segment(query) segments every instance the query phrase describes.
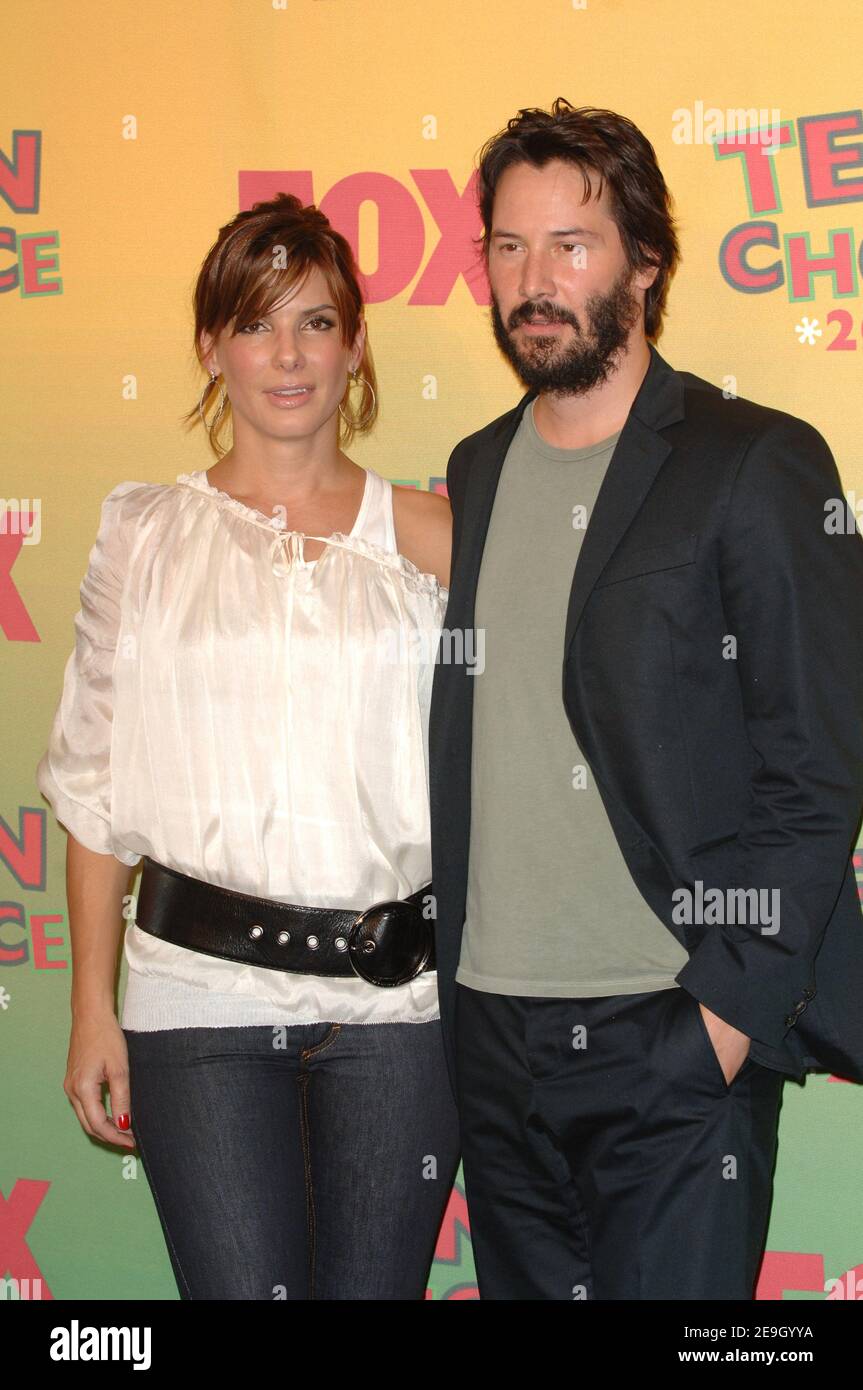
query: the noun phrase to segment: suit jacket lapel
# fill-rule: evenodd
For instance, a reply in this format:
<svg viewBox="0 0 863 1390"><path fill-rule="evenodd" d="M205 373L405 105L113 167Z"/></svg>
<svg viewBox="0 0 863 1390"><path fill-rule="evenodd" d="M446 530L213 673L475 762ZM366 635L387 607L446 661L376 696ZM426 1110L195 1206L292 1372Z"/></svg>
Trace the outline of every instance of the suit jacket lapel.
<svg viewBox="0 0 863 1390"><path fill-rule="evenodd" d="M671 451L671 445L657 433L658 428L683 418L683 382L651 344L649 366L620 435L591 514L575 567L568 608L564 644L564 667L586 602L596 582L639 510L661 466Z"/></svg>
<svg viewBox="0 0 863 1390"><path fill-rule="evenodd" d="M500 475L506 454L520 423L525 408L536 395L537 391L528 391L516 407L501 418L495 431L470 463L470 482L465 491L464 512L461 523L462 540L450 583L450 600L447 612L447 627L465 630L474 627L475 600L481 561Z"/></svg>
<svg viewBox="0 0 863 1390"><path fill-rule="evenodd" d="M565 664L578 623L593 586L637 513L671 447L656 431L683 418L683 381L650 343L650 362L617 443L591 515L574 570L566 622L563 657ZM525 410L538 393L529 390L513 410L503 416L488 442L471 463L461 528L462 540L451 581L451 601L447 616L447 626L466 630L474 625L476 591L483 551L504 459Z"/></svg>

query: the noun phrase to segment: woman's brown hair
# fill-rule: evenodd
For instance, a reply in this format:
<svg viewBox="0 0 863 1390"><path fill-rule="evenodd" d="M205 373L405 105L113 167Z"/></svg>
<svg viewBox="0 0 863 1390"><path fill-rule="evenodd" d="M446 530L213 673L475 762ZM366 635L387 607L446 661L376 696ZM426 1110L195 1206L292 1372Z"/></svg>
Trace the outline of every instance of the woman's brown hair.
<svg viewBox="0 0 863 1390"><path fill-rule="evenodd" d="M304 206L296 196L283 192L238 214L222 228L201 267L194 291L194 351L202 366L202 333L214 339L233 319L235 332L254 323L284 298L315 265L321 269L338 312L342 343L347 348L354 342L364 307L358 269L350 244L314 205ZM369 431L377 417L377 382L368 334L357 371L372 388L373 395L363 388L360 401L352 401L350 379L340 406L339 446L349 445L355 434ZM205 384L201 400L182 419L187 422L207 413L217 388L218 378ZM208 432L211 446L218 457L226 452L219 439L231 410L227 401L219 419Z"/></svg>
<svg viewBox="0 0 863 1390"><path fill-rule="evenodd" d="M645 334L651 340L659 338L669 285L681 257L674 219L671 212L672 201L650 142L630 119L608 110L589 107L574 108L565 98L557 97L549 113L539 108L522 108L503 130L486 142L479 155L477 194L483 226L482 252L487 264L495 189L503 171L511 165L526 162L540 168L554 158L572 163L583 172L585 202L592 195L587 170L598 175L597 197L601 196L603 185L608 184L610 211L619 231L630 269L642 269L658 265L660 270L645 295Z"/></svg>

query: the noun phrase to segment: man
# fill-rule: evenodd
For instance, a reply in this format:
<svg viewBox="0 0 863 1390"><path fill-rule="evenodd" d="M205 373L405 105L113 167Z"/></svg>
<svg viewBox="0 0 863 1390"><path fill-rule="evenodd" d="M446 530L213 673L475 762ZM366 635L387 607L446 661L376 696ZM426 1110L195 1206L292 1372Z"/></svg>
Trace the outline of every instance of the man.
<svg viewBox="0 0 863 1390"><path fill-rule="evenodd" d="M556 100L550 113L524 109L481 152L479 190L495 340L528 389L516 408L455 446L446 474L454 518L451 594L435 677L430 724L432 832L439 990L450 1071L461 1112L465 1183L481 1298L751 1299L767 1228L782 1082L816 1068L863 1081L863 920L851 865L863 798L863 551L830 450L816 429L789 414L728 395L692 373L675 371L654 348L679 251L666 187L648 140L625 117Z"/></svg>

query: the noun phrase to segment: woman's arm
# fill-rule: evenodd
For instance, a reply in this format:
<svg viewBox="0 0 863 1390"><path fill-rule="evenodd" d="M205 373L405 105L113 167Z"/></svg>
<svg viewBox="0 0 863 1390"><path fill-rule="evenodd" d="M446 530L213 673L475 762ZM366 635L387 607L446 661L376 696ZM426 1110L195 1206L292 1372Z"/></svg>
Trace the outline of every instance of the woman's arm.
<svg viewBox="0 0 863 1390"><path fill-rule="evenodd" d="M67 831L66 884L73 962L72 991L72 1030L64 1088L86 1133L124 1148L134 1145L129 1131L121 1132L108 1117L101 1096L101 1084L108 1081L114 1117L130 1110L126 1040L114 1011L115 980L123 901L132 870L141 858L122 847L113 834L111 747L113 716L113 671L121 622L122 592L132 538L125 513L127 500L149 496L149 485L123 481L102 502L100 524L80 591L80 608L74 619L75 646L65 666L63 687L52 724L48 745L36 770L37 785Z"/></svg>
<svg viewBox="0 0 863 1390"><path fill-rule="evenodd" d="M132 869L111 854L98 853L86 848L69 833L66 863L66 885L73 967L71 998L73 1020L106 1011L114 1013L115 981L118 951L123 923L122 908Z"/></svg>
<svg viewBox="0 0 863 1390"><path fill-rule="evenodd" d="M107 1142L134 1148L132 1131L120 1131L108 1116L100 1093L103 1082L109 1083L112 1116L131 1113L126 1042L115 1012L115 982L119 944L124 922L122 911L132 869L112 855L88 850L70 832L67 845L66 884L73 968L71 993L72 1029L64 1088L86 1133Z"/></svg>

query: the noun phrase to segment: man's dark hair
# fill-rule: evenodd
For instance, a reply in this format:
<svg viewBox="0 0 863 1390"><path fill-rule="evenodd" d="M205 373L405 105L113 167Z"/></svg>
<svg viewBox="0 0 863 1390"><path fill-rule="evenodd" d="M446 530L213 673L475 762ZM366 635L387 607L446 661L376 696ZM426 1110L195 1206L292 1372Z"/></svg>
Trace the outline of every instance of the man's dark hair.
<svg viewBox="0 0 863 1390"><path fill-rule="evenodd" d="M529 163L538 168L557 158L582 169L586 202L592 193L587 171L598 176L597 198L608 185L610 212L618 228L630 269L659 265L658 275L645 293L645 334L651 340L659 337L670 282L681 256L671 208L672 200L657 162L653 146L632 121L611 111L589 107L573 108L565 98L557 97L549 113L539 108L524 108L484 145L479 156L477 194L483 225L482 252L487 264L495 189L503 172L513 164Z"/></svg>

